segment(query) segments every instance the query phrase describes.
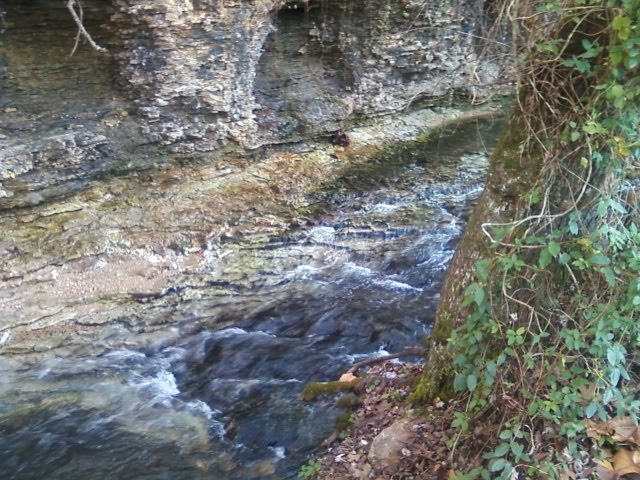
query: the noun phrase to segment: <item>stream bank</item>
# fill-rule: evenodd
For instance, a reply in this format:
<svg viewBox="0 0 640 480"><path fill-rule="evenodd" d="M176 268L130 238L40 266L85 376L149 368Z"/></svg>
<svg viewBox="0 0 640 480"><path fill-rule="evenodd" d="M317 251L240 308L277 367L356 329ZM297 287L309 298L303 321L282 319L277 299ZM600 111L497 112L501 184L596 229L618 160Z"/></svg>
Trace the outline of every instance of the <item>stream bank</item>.
<svg viewBox="0 0 640 480"><path fill-rule="evenodd" d="M472 200L481 192L488 151L500 128L497 109L487 107L478 111L417 111L398 119L350 131L351 145L339 148L325 142L293 144L255 151L253 157L234 156L212 163L173 164L170 170L106 179L53 203L5 212L0 220L3 257L0 329L2 384L0 420L4 426L2 468L19 479L54 478L291 478L304 458L330 434L339 411L331 399L308 405L298 399L303 386L309 380L330 380L356 360L383 350L396 351L418 342L430 329L444 269L463 230ZM415 139L430 128L417 144L382 145Z"/></svg>

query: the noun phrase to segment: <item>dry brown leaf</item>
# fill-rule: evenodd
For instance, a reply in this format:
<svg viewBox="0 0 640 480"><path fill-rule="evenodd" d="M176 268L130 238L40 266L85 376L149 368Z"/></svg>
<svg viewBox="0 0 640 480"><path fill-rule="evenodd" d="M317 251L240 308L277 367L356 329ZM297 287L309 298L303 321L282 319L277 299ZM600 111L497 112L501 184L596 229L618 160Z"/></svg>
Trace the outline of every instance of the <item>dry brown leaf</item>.
<svg viewBox="0 0 640 480"><path fill-rule="evenodd" d="M595 463L601 466L606 469L614 471L614 468L610 461L606 460L604 460L594 459Z"/></svg>
<svg viewBox="0 0 640 480"><path fill-rule="evenodd" d="M613 469L613 467L610 462L606 461L602 461L596 460L598 464L596 468L597 475L600 480L617 480L619 477L617 473Z"/></svg>
<svg viewBox="0 0 640 480"><path fill-rule="evenodd" d="M596 386L594 382L589 384L580 386L579 389L581 395L583 400L587 402L591 401L594 398L596 390Z"/></svg>
<svg viewBox="0 0 640 480"><path fill-rule="evenodd" d="M597 423L587 419L586 422L587 426L586 433L589 438L598 439L603 436L611 436L614 441L627 444L630 443L640 446L640 427L634 424L630 417L616 417L607 422Z"/></svg>
<svg viewBox="0 0 640 480"><path fill-rule="evenodd" d="M447 478L453 478L457 476L458 474L459 473L451 469L447 471Z"/></svg>
<svg viewBox="0 0 640 480"><path fill-rule="evenodd" d="M359 377L357 377L353 374L349 372L348 372L340 376L339 382L344 383L350 383L356 380Z"/></svg>
<svg viewBox="0 0 640 480"><path fill-rule="evenodd" d="M630 417L616 417L608 422L613 432L612 437L616 442L623 443L633 443L639 446L640 442L640 431L638 425L634 424Z"/></svg>
<svg viewBox="0 0 640 480"><path fill-rule="evenodd" d="M588 437L594 439L598 439L603 436L608 436L612 434L612 430L608 422L606 423L597 423L587 418L586 423L587 426L586 433Z"/></svg>
<svg viewBox="0 0 640 480"><path fill-rule="evenodd" d="M632 452L625 449L621 449L614 455L612 464L616 473L620 476L633 473L640 474L640 463L636 463L640 458L639 452Z"/></svg>

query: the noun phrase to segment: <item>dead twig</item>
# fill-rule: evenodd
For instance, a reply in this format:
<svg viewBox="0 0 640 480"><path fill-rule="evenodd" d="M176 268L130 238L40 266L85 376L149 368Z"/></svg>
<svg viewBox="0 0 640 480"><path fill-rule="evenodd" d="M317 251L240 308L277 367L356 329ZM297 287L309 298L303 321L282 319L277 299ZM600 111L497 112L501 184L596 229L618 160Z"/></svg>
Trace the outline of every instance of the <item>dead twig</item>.
<svg viewBox="0 0 640 480"><path fill-rule="evenodd" d="M79 0L68 0L66 6L75 22L78 27L78 35L77 33L75 44L70 55L74 54L79 44L80 36L84 37L95 50L99 52L107 52L106 48L99 46L92 38L85 28L83 24L83 12L82 7ZM74 7L77 4L80 13L80 17Z"/></svg>
<svg viewBox="0 0 640 480"><path fill-rule="evenodd" d="M349 374L355 375L358 370L364 367L389 360L398 358L402 357L413 356L419 356L424 357L428 351L424 348L420 347L409 347L404 350L398 353L381 356L367 359L361 361L354 364L346 373Z"/></svg>

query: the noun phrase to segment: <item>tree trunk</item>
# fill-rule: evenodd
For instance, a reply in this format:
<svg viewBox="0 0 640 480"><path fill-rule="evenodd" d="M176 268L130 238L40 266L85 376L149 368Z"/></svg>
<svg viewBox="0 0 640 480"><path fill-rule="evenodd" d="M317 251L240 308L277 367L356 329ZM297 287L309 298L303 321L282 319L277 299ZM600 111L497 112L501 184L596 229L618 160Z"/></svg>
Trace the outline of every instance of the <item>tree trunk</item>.
<svg viewBox="0 0 640 480"><path fill-rule="evenodd" d="M448 345L447 341L453 329L463 323L469 312L462 305L466 289L474 279L474 264L489 253L490 242L482 227L486 223L510 222L516 219L525 205L530 189L536 182L541 171L542 160L540 155L522 155L524 144L527 139L527 130L522 112L517 109L512 115L492 155L485 188L470 219L466 229L448 269L442 291L433 332L428 340L428 360L421 380L414 394L414 399L418 401L449 397L452 393L451 383L453 350Z"/></svg>

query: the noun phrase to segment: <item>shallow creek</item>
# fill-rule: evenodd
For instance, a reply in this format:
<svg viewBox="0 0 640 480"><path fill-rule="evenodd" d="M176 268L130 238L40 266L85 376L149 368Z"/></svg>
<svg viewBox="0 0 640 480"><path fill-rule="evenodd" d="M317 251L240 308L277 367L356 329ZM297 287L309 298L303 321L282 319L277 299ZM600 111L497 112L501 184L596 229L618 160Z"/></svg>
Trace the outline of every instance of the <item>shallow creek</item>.
<svg viewBox="0 0 640 480"><path fill-rule="evenodd" d="M419 344L431 328L444 271L462 231L472 203L480 193L487 162L486 152L492 148L500 126L493 121L471 122L438 134L427 143L406 145L346 168L326 186L307 194L305 215L283 228L216 235L201 239L199 269L185 269L156 295L140 294L134 300L145 307L129 319L118 317L119 324L147 335L144 341L109 341L127 335L115 327L89 347L41 356L4 356L0 361L0 471L6 479L203 479L294 478L298 466L330 435L338 410L328 398L307 405L299 399L305 382L335 379L358 359ZM99 309L117 311L124 297L115 295L100 298ZM182 254L195 246L173 242L164 256ZM94 269L104 268L106 250L95 256ZM143 329L153 322L155 337Z"/></svg>

